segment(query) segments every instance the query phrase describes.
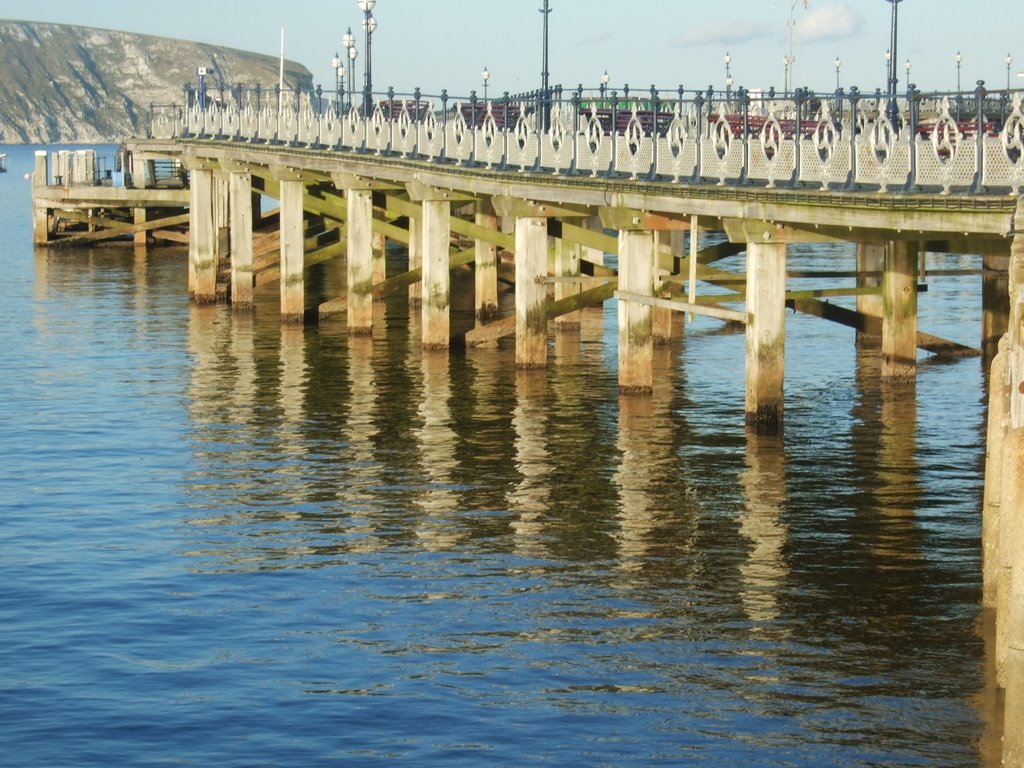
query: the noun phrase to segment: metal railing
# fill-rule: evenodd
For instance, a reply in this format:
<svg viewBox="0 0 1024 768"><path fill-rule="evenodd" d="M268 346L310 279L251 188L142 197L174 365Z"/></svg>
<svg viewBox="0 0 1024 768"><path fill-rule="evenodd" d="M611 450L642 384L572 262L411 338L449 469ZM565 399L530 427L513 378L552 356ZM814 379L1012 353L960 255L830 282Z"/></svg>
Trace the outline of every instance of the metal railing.
<svg viewBox="0 0 1024 768"><path fill-rule="evenodd" d="M200 138L335 150L527 173L637 179L674 183L958 194L1019 193L1024 186L1024 114L1021 91L987 92L981 82L968 93L925 93L912 88L892 100L879 90L867 95L854 88L830 93L734 90L676 91L551 88L549 101L539 92L481 100L473 93L467 98L393 91L373 95L369 110L335 92L232 87L206 96L204 109L188 88L184 105L153 106L150 123L150 138ZM541 116L547 117L550 128L543 130Z"/></svg>

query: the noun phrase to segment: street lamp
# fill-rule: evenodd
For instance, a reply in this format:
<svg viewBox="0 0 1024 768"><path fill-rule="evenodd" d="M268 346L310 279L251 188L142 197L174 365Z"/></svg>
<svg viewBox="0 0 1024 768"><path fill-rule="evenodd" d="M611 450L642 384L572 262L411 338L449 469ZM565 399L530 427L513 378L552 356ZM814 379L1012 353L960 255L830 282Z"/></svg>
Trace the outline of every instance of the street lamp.
<svg viewBox="0 0 1024 768"><path fill-rule="evenodd" d="M898 42L898 6L901 0L887 0L891 5L891 40L890 47L892 64L889 68L889 78L888 89L889 99L887 109L887 114L894 126L899 115L895 99L898 80L896 73L896 62L898 58L897 46Z"/></svg>
<svg viewBox="0 0 1024 768"><path fill-rule="evenodd" d="M488 84L490 76L488 69L486 65L481 73L481 78L483 82L484 94L484 101L486 105L487 99L487 94Z"/></svg>
<svg viewBox="0 0 1024 768"><path fill-rule="evenodd" d="M909 85L910 76L912 67L911 60L908 58L905 63L905 67L908 85Z"/></svg>
<svg viewBox="0 0 1024 768"><path fill-rule="evenodd" d="M731 94L731 90L732 80L730 72L731 56L728 51L724 56L726 92L727 101Z"/></svg>
<svg viewBox="0 0 1024 768"><path fill-rule="evenodd" d="M788 53L783 56L784 72L784 79L783 83L784 87L784 95L788 97L789 91L789 74L792 58Z"/></svg>
<svg viewBox="0 0 1024 768"><path fill-rule="evenodd" d="M347 74L347 81L351 90L354 82L352 69L355 57L351 54L355 46L355 39L352 33L350 26L342 37L341 42L346 51L342 64L348 69ZM351 105L351 99L349 99L349 105Z"/></svg>
<svg viewBox="0 0 1024 768"><path fill-rule="evenodd" d="M350 74L355 72L355 61L358 54L356 46L353 44L348 50L348 54L350 65ZM350 76L349 81L349 109L353 108L354 104L354 79Z"/></svg>
<svg viewBox="0 0 1024 768"><path fill-rule="evenodd" d="M600 79L600 95L603 100L610 79L609 72L605 70Z"/></svg>
<svg viewBox="0 0 1024 768"><path fill-rule="evenodd" d="M962 56L960 51L958 50L955 55L954 58L956 64L957 72L957 92L959 93L961 89L961 68Z"/></svg>
<svg viewBox="0 0 1024 768"><path fill-rule="evenodd" d="M543 114L543 127L545 131L549 128L550 114L549 72L548 67L548 42L549 22L548 18L552 10L549 6L549 0L544 0L543 8L538 10L543 14L542 78L541 96L544 105Z"/></svg>
<svg viewBox="0 0 1024 768"><path fill-rule="evenodd" d="M335 70L336 78L336 100L335 113L339 111L342 100L342 90L344 74L344 64L337 51L331 61L331 67Z"/></svg>
<svg viewBox="0 0 1024 768"><path fill-rule="evenodd" d="M1013 60L1009 52L1005 58L1007 69L1007 90L1011 89L1010 88L1010 73Z"/></svg>
<svg viewBox="0 0 1024 768"><path fill-rule="evenodd" d="M836 57L834 61L834 65L836 76L836 91L838 92L840 88L840 71L842 62L839 57Z"/></svg>
<svg viewBox="0 0 1024 768"><path fill-rule="evenodd" d="M364 15L363 24L366 55L366 62L364 66L364 83L363 106L364 116L369 117L372 113L372 57L371 53L372 35L378 24L371 14L376 4L376 0L357 0L357 5Z"/></svg>

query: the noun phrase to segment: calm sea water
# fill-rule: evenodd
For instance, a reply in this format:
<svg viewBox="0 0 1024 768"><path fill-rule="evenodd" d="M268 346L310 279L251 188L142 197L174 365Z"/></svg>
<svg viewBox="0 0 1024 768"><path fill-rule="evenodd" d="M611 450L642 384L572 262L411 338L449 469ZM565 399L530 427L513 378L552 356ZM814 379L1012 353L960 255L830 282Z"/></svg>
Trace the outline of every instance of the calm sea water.
<svg viewBox="0 0 1024 768"><path fill-rule="evenodd" d="M382 306L373 340L348 340L343 327L280 327L274 285L261 293L255 315L234 317L225 307L189 307L182 250L78 249L32 251L30 219L31 148L8 148L10 172L0 178L2 313L0 436L0 763L6 766L523 765L965 766L994 764L999 732L980 618L980 520L984 419L982 363L922 361L916 388L881 388L877 353L854 349L852 331L800 316L788 315L786 431L782 440L748 436L743 427L743 334L699 319L670 348L656 351L657 385L651 398L617 397L613 308L587 312L579 340L555 340L547 374L516 374L511 346L424 356L402 300ZM980 337L980 277L933 278L921 300L922 328L976 346ZM848 253L812 250L792 255L794 267L851 265ZM979 266L968 257L932 256L930 268Z"/></svg>

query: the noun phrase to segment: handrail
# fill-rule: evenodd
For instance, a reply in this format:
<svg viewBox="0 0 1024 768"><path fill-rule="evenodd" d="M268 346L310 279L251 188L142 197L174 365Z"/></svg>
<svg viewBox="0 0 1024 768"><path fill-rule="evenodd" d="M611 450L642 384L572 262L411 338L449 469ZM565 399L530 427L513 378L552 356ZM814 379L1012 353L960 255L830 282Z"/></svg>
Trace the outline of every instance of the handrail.
<svg viewBox="0 0 1024 768"><path fill-rule="evenodd" d="M467 98L393 91L373 95L371 109L320 88L304 90L237 86L200 99L192 88L185 88L185 105L151 105L149 136L155 138L189 137L299 146L420 159L430 162L492 167L565 176L584 175L680 183L740 186L971 194L1020 193L1024 186L1024 110L1021 90L988 92L981 81L971 93L925 93L912 88L895 99L895 121L886 95L877 90L869 96L854 88L821 94L802 89L784 94L738 89L727 91L647 91L552 88L550 103L535 92L483 100L474 93Z"/></svg>

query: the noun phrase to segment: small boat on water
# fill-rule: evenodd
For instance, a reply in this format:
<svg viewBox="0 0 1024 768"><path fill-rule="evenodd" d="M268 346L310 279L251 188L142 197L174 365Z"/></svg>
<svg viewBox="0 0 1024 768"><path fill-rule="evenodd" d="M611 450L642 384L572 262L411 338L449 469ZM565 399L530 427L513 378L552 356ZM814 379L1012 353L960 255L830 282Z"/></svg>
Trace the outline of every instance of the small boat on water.
<svg viewBox="0 0 1024 768"><path fill-rule="evenodd" d="M0 152L0 173L4 173L7 172L7 155Z"/></svg>

